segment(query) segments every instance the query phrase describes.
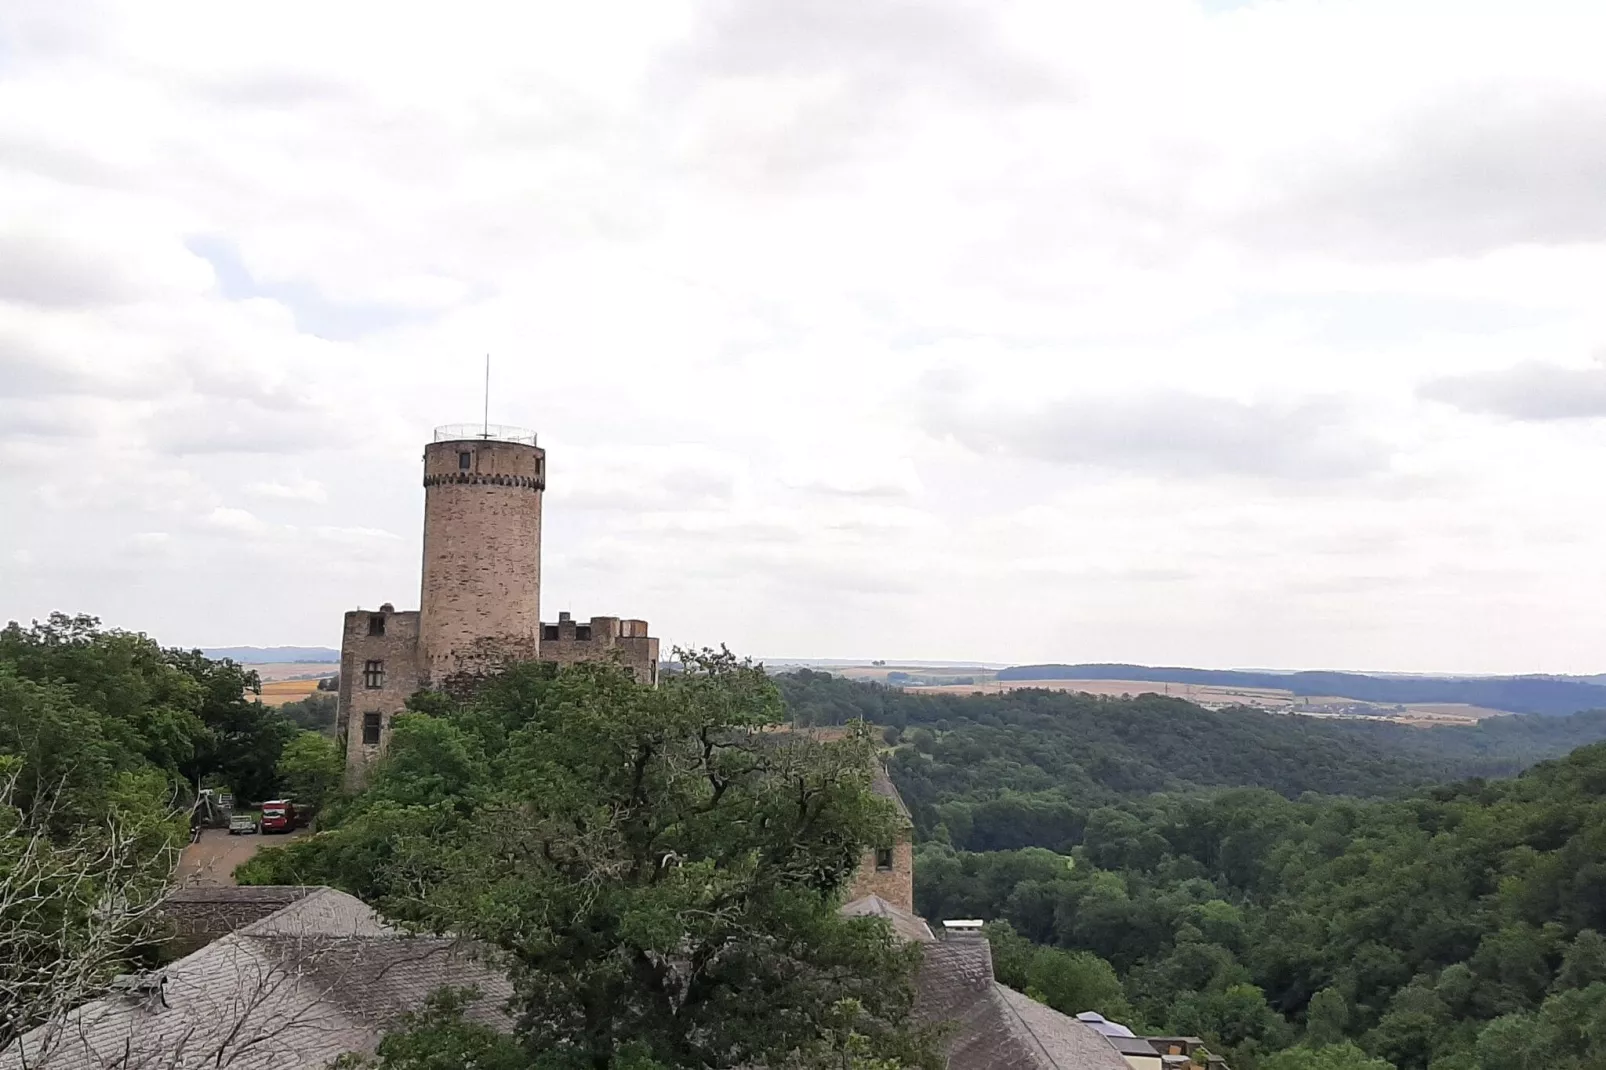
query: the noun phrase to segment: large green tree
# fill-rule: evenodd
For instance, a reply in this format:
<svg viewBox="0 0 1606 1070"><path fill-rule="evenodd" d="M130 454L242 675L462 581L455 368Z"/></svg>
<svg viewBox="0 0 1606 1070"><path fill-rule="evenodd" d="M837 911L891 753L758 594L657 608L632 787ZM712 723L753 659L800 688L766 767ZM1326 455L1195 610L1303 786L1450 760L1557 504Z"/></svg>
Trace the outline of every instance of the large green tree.
<svg viewBox="0 0 1606 1070"><path fill-rule="evenodd" d="M888 841L897 817L868 787L876 754L868 729L830 740L787 729L779 696L762 670L722 653L703 652L654 689L610 665L515 666L464 703L423 695L399 721L369 790L329 815L329 830L280 852L266 852L242 875L249 879L345 880L414 927L476 939L508 970L515 987L516 1042L529 1064L556 1067L698 1066L930 1065L933 1050L910 1020L917 949L899 943L879 919L843 919L836 908L866 845ZM393 1066L432 1066L430 1035L453 1047L487 1040L432 1020L427 1030L389 1044Z"/></svg>
<svg viewBox="0 0 1606 1070"><path fill-rule="evenodd" d="M166 649L144 634L102 628L96 617L56 613L27 627L14 622L0 630L0 674L22 683L9 687L0 708L0 748L25 757L24 782L36 777L80 784L79 798L100 782L106 761L119 768L143 761L181 778L193 788L198 783L224 784L245 800L257 800L275 793L277 757L296 732L295 726L254 699L261 685L255 672L226 659L213 661L197 651ZM46 742L70 723L77 742L67 748Z"/></svg>

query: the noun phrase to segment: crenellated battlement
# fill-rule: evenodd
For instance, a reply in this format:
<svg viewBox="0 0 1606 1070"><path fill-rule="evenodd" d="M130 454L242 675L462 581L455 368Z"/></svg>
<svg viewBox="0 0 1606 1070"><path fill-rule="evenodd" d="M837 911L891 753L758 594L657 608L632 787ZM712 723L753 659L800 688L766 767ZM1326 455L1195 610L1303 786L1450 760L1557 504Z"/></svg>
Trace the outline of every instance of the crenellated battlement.
<svg viewBox="0 0 1606 1070"><path fill-rule="evenodd" d="M450 472L424 476L422 485L426 488L450 484L487 485L515 487L540 491L545 489L544 479L530 476L494 475L484 475L472 472Z"/></svg>
<svg viewBox="0 0 1606 1070"><path fill-rule="evenodd" d="M546 482L545 452L530 429L481 424L440 426L423 450L425 512L420 610L400 613L387 603L377 611L351 611L345 616L339 722L346 739L348 784L360 783L367 765L383 751L392 719L416 690L478 679L510 662L537 659L564 664L604 659L618 661L644 683L656 684L659 646L644 620L599 616L581 624L564 612L556 625L540 622L542 504Z"/></svg>

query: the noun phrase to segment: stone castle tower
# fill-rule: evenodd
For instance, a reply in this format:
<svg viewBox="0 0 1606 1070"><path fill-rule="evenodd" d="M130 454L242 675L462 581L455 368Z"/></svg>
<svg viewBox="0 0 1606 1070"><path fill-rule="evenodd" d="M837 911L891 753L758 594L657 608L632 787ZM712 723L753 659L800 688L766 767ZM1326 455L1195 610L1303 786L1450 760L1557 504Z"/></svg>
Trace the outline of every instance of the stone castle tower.
<svg viewBox="0 0 1606 1070"><path fill-rule="evenodd" d="M545 453L530 430L490 425L439 427L424 451L424 533L420 611L397 611L388 601L375 610L347 611L343 627L338 723L344 736L348 784L360 782L367 767L385 748L392 718L404 709L406 700L420 689L448 687L453 680L490 671L507 662L539 659L563 664L607 658L619 661L643 683L657 683L659 643L643 620L599 616L580 624L564 612L554 624L540 621L542 506L546 477Z"/></svg>
<svg viewBox="0 0 1606 1070"><path fill-rule="evenodd" d="M540 632L541 524L545 477L544 452L535 443L535 434L501 428L501 438L462 436L463 428L442 428L424 450L424 514L420 636L424 665L431 679L442 682L457 673L481 670L509 658L528 660L537 658Z"/></svg>

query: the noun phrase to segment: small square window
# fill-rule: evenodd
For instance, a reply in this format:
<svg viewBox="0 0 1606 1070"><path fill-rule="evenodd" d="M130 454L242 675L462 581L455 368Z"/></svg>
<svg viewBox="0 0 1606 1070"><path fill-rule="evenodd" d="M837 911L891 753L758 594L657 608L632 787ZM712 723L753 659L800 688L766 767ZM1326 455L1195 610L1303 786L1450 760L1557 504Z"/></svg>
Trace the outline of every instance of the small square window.
<svg viewBox="0 0 1606 1070"><path fill-rule="evenodd" d="M877 871L892 871L894 863L893 848L877 848L875 852L875 867Z"/></svg>
<svg viewBox="0 0 1606 1070"><path fill-rule="evenodd" d="M377 712L366 712L363 717L362 742L366 745L376 745L380 742L381 724L381 714Z"/></svg>
<svg viewBox="0 0 1606 1070"><path fill-rule="evenodd" d="M469 451L460 451L458 455L459 471L468 471L471 467L473 454Z"/></svg>
<svg viewBox="0 0 1606 1070"><path fill-rule="evenodd" d="M383 660L367 660L364 666L364 684L367 689L379 689L383 687L385 675Z"/></svg>
<svg viewBox="0 0 1606 1070"><path fill-rule="evenodd" d="M371 636L385 636L385 617L382 615L374 615L370 617L368 634Z"/></svg>

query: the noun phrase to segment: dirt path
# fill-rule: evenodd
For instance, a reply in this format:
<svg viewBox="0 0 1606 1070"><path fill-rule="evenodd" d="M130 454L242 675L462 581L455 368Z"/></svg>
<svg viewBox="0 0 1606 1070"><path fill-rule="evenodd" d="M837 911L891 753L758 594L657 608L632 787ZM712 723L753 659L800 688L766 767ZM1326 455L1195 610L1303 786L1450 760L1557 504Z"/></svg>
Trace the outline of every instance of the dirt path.
<svg viewBox="0 0 1606 1070"><path fill-rule="evenodd" d="M222 829L204 829L200 841L184 847L178 869L178 877L181 884L187 886L234 886L233 871L237 866L251 858L261 847L280 845L305 835L307 830L301 829L287 835L263 836L259 834L232 836Z"/></svg>

